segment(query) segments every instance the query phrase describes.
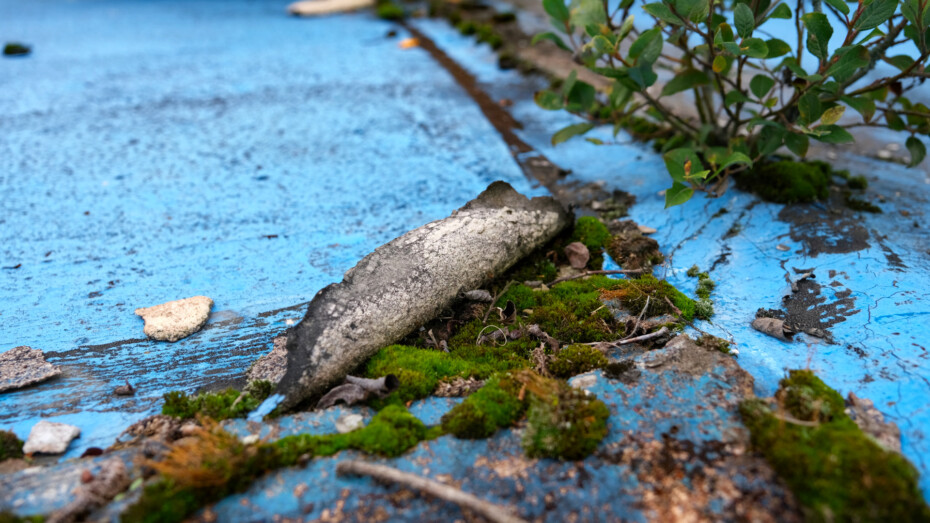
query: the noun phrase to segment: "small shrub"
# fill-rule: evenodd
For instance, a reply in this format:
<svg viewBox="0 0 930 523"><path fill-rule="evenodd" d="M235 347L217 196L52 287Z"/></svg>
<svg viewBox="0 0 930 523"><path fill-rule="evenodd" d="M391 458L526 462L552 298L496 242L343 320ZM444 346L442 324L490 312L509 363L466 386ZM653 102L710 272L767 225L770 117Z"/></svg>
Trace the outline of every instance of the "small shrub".
<svg viewBox="0 0 930 523"><path fill-rule="evenodd" d="M848 129L857 125L882 127L908 134L905 143L914 166L924 159L927 150L919 135L930 136L930 107L905 95L922 84L930 57L930 3L922 0L873 0L850 4L842 0L793 3L786 0L707 2L684 0L643 1L642 8L652 19L652 27L641 31L633 28L632 0L622 0L617 9L606 10L602 2L583 0L566 5L565 0L542 0L558 32L538 34L534 40L548 40L569 51L590 70L611 80L608 96L600 96L591 85L578 80L574 72L557 87L537 93L535 102L546 110L567 110L586 119L556 132L552 139L553 145L587 132L603 119L615 122L615 134L625 125L648 135L672 134L661 147L672 185L665 193L666 207L683 204L698 191L716 191L734 174L756 175L757 167L783 146L800 158L806 157L811 140L842 145L854 140ZM769 24L773 19L792 19L798 32L796 44L774 37ZM696 116L676 114L667 98L688 91ZM808 183L797 193L782 195L789 201L808 201L822 197L819 183ZM866 76L881 61L899 70L875 79ZM655 89L659 70L671 71L673 76L659 89ZM802 175L782 178L792 183L805 180ZM770 179L754 185L776 183Z"/></svg>

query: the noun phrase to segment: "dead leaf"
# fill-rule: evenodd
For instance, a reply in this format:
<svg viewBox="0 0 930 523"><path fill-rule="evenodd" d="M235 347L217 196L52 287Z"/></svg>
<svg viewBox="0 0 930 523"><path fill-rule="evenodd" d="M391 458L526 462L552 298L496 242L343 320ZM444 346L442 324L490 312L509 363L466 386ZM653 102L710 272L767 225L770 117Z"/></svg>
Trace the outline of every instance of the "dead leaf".
<svg viewBox="0 0 930 523"><path fill-rule="evenodd" d="M400 41L398 45L402 49L408 49L420 46L420 41L416 38L408 38Z"/></svg>
<svg viewBox="0 0 930 523"><path fill-rule="evenodd" d="M477 302L488 303L493 301L493 297L488 290L472 290L464 293L464 297L468 300Z"/></svg>
<svg viewBox="0 0 930 523"><path fill-rule="evenodd" d="M572 268L577 269L584 269L590 259L590 253L587 247L582 242L573 242L564 247L564 252Z"/></svg>
<svg viewBox="0 0 930 523"><path fill-rule="evenodd" d="M346 383L333 388L318 401L317 408L324 409L341 402L348 406L363 402L373 398L384 398L399 386L399 380L395 375L390 374L377 379L369 379L352 376L346 376Z"/></svg>
<svg viewBox="0 0 930 523"><path fill-rule="evenodd" d="M790 249L791 248L783 244L777 244L775 248L780 251L789 251Z"/></svg>
<svg viewBox="0 0 930 523"><path fill-rule="evenodd" d="M786 326L784 320L773 318L768 318L762 317L754 319L751 325L756 330L768 335L784 341L791 341L790 337L794 335L795 331Z"/></svg>

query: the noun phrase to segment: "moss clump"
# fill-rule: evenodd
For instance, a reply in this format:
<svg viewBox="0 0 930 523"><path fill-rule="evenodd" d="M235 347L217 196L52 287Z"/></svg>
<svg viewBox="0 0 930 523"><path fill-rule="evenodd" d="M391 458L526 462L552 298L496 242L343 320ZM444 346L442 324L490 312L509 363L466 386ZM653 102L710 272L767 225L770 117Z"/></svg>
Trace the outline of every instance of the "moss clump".
<svg viewBox="0 0 930 523"><path fill-rule="evenodd" d="M855 197L851 194L847 193L845 197L845 203L848 208L855 211L875 213L883 213L882 209L876 205L864 200Z"/></svg>
<svg viewBox="0 0 930 523"><path fill-rule="evenodd" d="M918 487L918 473L908 461L898 454L886 451L861 431L845 413L843 399L838 393L828 387L809 370L790 371L788 378L782 380L775 398L780 405L777 413L764 401L759 399L745 400L740 408L743 419L750 431L753 446L760 451L791 489L803 507L807 521L930 521L930 512ZM790 420L787 416L797 419L800 423Z"/></svg>
<svg viewBox="0 0 930 523"><path fill-rule="evenodd" d="M857 175L853 176L849 176L846 181L847 187L854 190L865 190L868 186L868 182L865 176L861 175Z"/></svg>
<svg viewBox="0 0 930 523"><path fill-rule="evenodd" d="M696 344L699 346L711 349L716 350L725 354L731 354L731 343L728 341L718 337L709 334L705 334L696 340Z"/></svg>
<svg viewBox="0 0 930 523"><path fill-rule="evenodd" d="M402 20L406 15L404 9L399 5L389 1L387 2L383 2L378 5L376 9L376 14L379 18L387 20Z"/></svg>
<svg viewBox="0 0 930 523"><path fill-rule="evenodd" d="M817 200L825 200L829 194L828 188L831 176L828 165L818 163L789 161L785 160L758 164L755 168L737 177L737 181L742 187L755 193L765 200L778 203L798 203L811 202Z"/></svg>
<svg viewBox="0 0 930 523"><path fill-rule="evenodd" d="M516 21L516 17L515 13L511 12L502 12L498 13L494 13L491 18L493 22L499 24L510 23Z"/></svg>
<svg viewBox="0 0 930 523"><path fill-rule="evenodd" d="M588 345L572 345L563 348L548 366L549 371L555 376L561 378L568 378L592 370L604 367L608 364L608 359L602 352Z"/></svg>
<svg viewBox="0 0 930 523"><path fill-rule="evenodd" d="M511 375L503 375L492 378L480 389L444 415L441 422L442 430L461 439L480 439L489 437L499 429L511 426L522 416L525 409L525 402L518 398L521 385Z"/></svg>
<svg viewBox="0 0 930 523"><path fill-rule="evenodd" d="M611 413L604 403L583 391L572 388L560 381L556 391L544 394L534 394L531 399L527 417L527 425L522 440L523 447L528 457L574 460L583 459L592 453L607 434L607 419Z"/></svg>
<svg viewBox="0 0 930 523"><path fill-rule="evenodd" d="M183 419L194 418L199 414L215 420L243 417L256 408L268 397L273 389L273 385L269 382L260 380L251 383L241 392L231 388L215 393L204 393L192 396L180 391L173 391L164 395L165 402L162 408L162 414Z"/></svg>
<svg viewBox="0 0 930 523"><path fill-rule="evenodd" d="M700 270L698 266L697 265L693 265L687 270L686 275L690 277L696 277L700 274Z"/></svg>
<svg viewBox="0 0 930 523"><path fill-rule="evenodd" d="M619 280L620 284L619 288L602 292L602 299L618 299L627 310L634 314L638 314L645 309L647 317L651 317L677 313L676 308L679 312L682 319L689 322L695 317L695 301L687 297L666 281L657 279L651 275L644 275L637 279L627 280Z"/></svg>
<svg viewBox="0 0 930 523"><path fill-rule="evenodd" d="M711 292L716 288L716 283L708 277L700 279L696 290L696 294L703 299L709 299Z"/></svg>
<svg viewBox="0 0 930 523"><path fill-rule="evenodd" d="M715 313L712 300L705 298L701 298L695 302L694 316L698 319L705 320L709 320Z"/></svg>
<svg viewBox="0 0 930 523"><path fill-rule="evenodd" d="M578 218L575 224L570 241L571 242L581 242L592 252L603 250L611 240L611 235L608 229L598 218L587 216Z"/></svg>
<svg viewBox="0 0 930 523"><path fill-rule="evenodd" d="M24 454L22 450L23 446L23 442L11 431L0 430L0 462L10 459L22 458Z"/></svg>
<svg viewBox="0 0 930 523"><path fill-rule="evenodd" d="M485 379L498 372L528 367L528 360L517 352L514 345L508 344L503 347L474 345L475 337L464 343L453 343L449 353L428 349L399 345L393 345L382 349L367 362L364 374L372 379L394 373L400 381L399 389L393 393L400 401L405 402L429 396L435 389L440 381L457 377Z"/></svg>
<svg viewBox="0 0 930 523"><path fill-rule="evenodd" d="M11 42L4 45L3 51L3 55L8 56L23 56L27 55L31 53L31 47L19 43Z"/></svg>
<svg viewBox="0 0 930 523"><path fill-rule="evenodd" d="M0 511L0 523L41 523L45 521L45 517L41 515L37 515L21 517L11 512L4 511Z"/></svg>
<svg viewBox="0 0 930 523"><path fill-rule="evenodd" d="M357 449L368 453L391 457L398 456L423 440L437 437L441 431L428 428L402 406L392 405L380 411L365 428L344 434L288 436L272 443L245 445L235 436L209 423L192 437L180 443L175 444L162 461L147 463L161 475L161 480L146 487L139 501L129 508L121 517L124 522L156 522L163 523L181 521L200 507L246 488L257 478L269 470L294 465L303 457L328 456L346 449Z"/></svg>

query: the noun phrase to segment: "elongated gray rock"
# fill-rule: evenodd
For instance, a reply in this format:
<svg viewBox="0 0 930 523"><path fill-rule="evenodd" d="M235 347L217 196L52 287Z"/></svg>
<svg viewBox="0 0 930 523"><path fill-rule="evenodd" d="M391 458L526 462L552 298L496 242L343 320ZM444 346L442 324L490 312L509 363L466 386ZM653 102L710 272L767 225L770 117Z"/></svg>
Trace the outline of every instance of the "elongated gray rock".
<svg viewBox="0 0 930 523"><path fill-rule="evenodd" d="M493 182L483 193L447 218L424 225L378 248L346 273L343 281L322 289L309 305L304 319L287 334L287 370L271 400L284 410L315 402L327 391L381 348L397 341L434 317L464 292L478 288L505 271L526 255L555 237L571 221L571 214L550 197L528 199L503 182Z"/></svg>

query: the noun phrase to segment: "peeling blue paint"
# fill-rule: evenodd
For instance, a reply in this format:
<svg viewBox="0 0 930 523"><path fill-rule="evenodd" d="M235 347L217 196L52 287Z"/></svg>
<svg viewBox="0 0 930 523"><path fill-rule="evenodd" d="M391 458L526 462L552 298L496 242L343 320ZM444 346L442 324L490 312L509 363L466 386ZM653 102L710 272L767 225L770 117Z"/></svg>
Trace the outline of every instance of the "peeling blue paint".
<svg viewBox="0 0 930 523"><path fill-rule="evenodd" d="M784 206L757 201L754 196L732 188L719 199L697 197L686 205L665 211L662 191L671 185L662 160L648 145L637 143L621 131L614 145L600 146L576 139L553 148L549 139L554 132L580 120L566 113L542 111L531 101L532 83L515 72L498 70L493 51L451 31L443 21L416 21L417 27L436 41L444 51L469 70L494 97L513 97L512 114L524 125L520 137L559 167L573 171L569 181L603 183L607 189L620 189L636 195L637 203L629 210L632 220L659 230L653 236L671 261L662 274L674 285L693 294L697 281L684 274L695 263L718 283L713 295L716 314L711 323L699 322L699 328L737 342L740 364L754 376L757 395L770 397L786 369L810 367L845 396L848 392L873 400L877 408L902 428L903 453L922 471L921 486L927 498L930 493L930 404L925 400L930 392L930 322L922 321L930 310L930 250L930 230L925 223L930 203L930 172L855 155L853 145L842 150L837 166L868 177L867 198L876 200L885 212L881 214L858 213L849 217L843 228L822 223L810 233L827 244L847 241L852 226L865 231L867 247L852 252L811 254L811 244L793 238L801 228L779 218ZM834 345L802 334L795 343L787 344L753 330L750 325L757 308L778 308L791 288L785 277L796 278L793 268L814 269L827 301L834 301L838 292L848 290L855 303L854 312L832 328ZM588 134L608 142L615 142L609 127ZM723 238L736 222L742 227L734 237ZM825 203L809 207L830 216ZM728 212L717 218L710 218L723 208ZM541 78L535 88L547 87ZM776 248L779 244L789 247L786 252Z"/></svg>
<svg viewBox="0 0 930 523"><path fill-rule="evenodd" d="M88 446L107 447L128 424L158 410L164 391L188 390L241 377L254 358L271 348L271 338L302 317L306 301L376 247L417 226L448 215L495 180L505 179L522 192L533 192L505 146L464 91L420 49L403 50L386 34L397 27L366 12L306 21L285 16L281 2L227 1L60 1L36 3L0 0L4 35L33 44L34 54L23 60L0 60L0 184L3 194L0 211L0 351L24 344L46 351L50 362L63 366L63 377L28 389L0 395L0 426L24 437L40 417L76 424L83 432L65 457L78 456ZM214 298L214 311L204 331L174 344L146 341L135 308L200 294ZM139 390L134 397L115 397L111 391L127 379Z"/></svg>

